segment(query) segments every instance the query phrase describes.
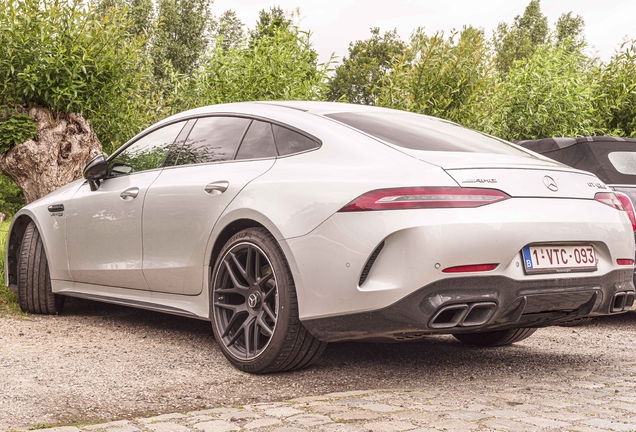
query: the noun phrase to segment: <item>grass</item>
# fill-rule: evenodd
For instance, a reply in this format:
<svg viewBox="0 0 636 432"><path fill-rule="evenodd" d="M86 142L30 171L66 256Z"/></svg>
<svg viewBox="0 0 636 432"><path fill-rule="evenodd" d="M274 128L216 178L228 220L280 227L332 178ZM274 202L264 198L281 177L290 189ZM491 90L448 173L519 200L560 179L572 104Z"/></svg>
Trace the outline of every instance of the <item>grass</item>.
<svg viewBox="0 0 636 432"><path fill-rule="evenodd" d="M11 314L20 312L20 307L19 309L17 294L7 288L4 283L5 269L5 254L7 241L8 231L11 221L8 220L0 223L0 316L11 312Z"/></svg>

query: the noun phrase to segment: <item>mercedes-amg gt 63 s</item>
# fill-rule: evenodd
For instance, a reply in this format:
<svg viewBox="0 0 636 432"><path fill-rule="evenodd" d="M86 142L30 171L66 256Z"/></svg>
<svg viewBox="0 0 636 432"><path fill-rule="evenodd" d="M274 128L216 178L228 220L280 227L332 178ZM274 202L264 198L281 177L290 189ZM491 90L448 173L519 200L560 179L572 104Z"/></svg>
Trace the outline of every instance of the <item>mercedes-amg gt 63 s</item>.
<svg viewBox="0 0 636 432"><path fill-rule="evenodd" d="M530 336L536 329L582 317L616 314L630 309L634 301L634 237L628 213L612 191L594 175L561 164L510 143L437 118L375 107L315 102L257 102L209 106L174 115L146 129L109 157L100 154L89 162L82 178L21 209L12 221L6 259L6 283L18 292L21 309L33 313L54 314L60 311L66 296L116 303L211 321L216 342L229 361L242 370L257 373L291 370L311 365L332 340L411 340L429 334L451 334L464 343L483 346L507 345Z"/></svg>

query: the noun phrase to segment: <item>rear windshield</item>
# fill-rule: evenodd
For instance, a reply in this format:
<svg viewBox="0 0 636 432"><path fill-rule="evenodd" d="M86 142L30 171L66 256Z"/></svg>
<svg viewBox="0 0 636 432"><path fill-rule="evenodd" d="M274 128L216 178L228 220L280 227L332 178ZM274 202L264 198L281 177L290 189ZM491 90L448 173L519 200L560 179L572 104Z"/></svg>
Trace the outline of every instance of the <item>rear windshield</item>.
<svg viewBox="0 0 636 432"><path fill-rule="evenodd" d="M636 152L612 152L608 154L609 160L617 171L622 174L631 175L636 175Z"/></svg>
<svg viewBox="0 0 636 432"><path fill-rule="evenodd" d="M327 116L377 138L397 146L416 150L433 151L468 152L504 154L531 157L532 156L508 143L449 122L416 114L396 111L397 112L349 112L329 114Z"/></svg>

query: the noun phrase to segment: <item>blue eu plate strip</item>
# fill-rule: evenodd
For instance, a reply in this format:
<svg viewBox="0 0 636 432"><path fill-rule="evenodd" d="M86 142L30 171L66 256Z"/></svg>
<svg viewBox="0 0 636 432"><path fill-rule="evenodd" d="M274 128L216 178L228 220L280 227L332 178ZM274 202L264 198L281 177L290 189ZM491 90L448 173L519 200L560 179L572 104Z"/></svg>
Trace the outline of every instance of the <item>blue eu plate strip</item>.
<svg viewBox="0 0 636 432"><path fill-rule="evenodd" d="M530 248L526 246L526 247L523 248L523 255L525 263L526 269L531 270L529 269L533 269L533 266L531 257Z"/></svg>

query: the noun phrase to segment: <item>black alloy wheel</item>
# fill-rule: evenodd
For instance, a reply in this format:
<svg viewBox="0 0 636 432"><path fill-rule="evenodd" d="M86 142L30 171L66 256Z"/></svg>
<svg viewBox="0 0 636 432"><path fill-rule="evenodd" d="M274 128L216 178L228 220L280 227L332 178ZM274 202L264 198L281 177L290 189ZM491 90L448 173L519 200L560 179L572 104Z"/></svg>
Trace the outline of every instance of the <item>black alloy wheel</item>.
<svg viewBox="0 0 636 432"><path fill-rule="evenodd" d="M223 247L215 264L211 282L210 307L212 325L216 341L226 358L239 369L253 373L264 373L291 370L305 367L313 363L327 346L306 331L299 320L295 287L289 266L279 245L271 234L263 228L248 228L234 235Z"/></svg>
<svg viewBox="0 0 636 432"><path fill-rule="evenodd" d="M258 246L248 242L235 244L225 255L215 283L214 300L215 316L223 343L234 357L250 360L258 357L270 342L276 326L279 306L278 289L274 272L268 258Z"/></svg>

